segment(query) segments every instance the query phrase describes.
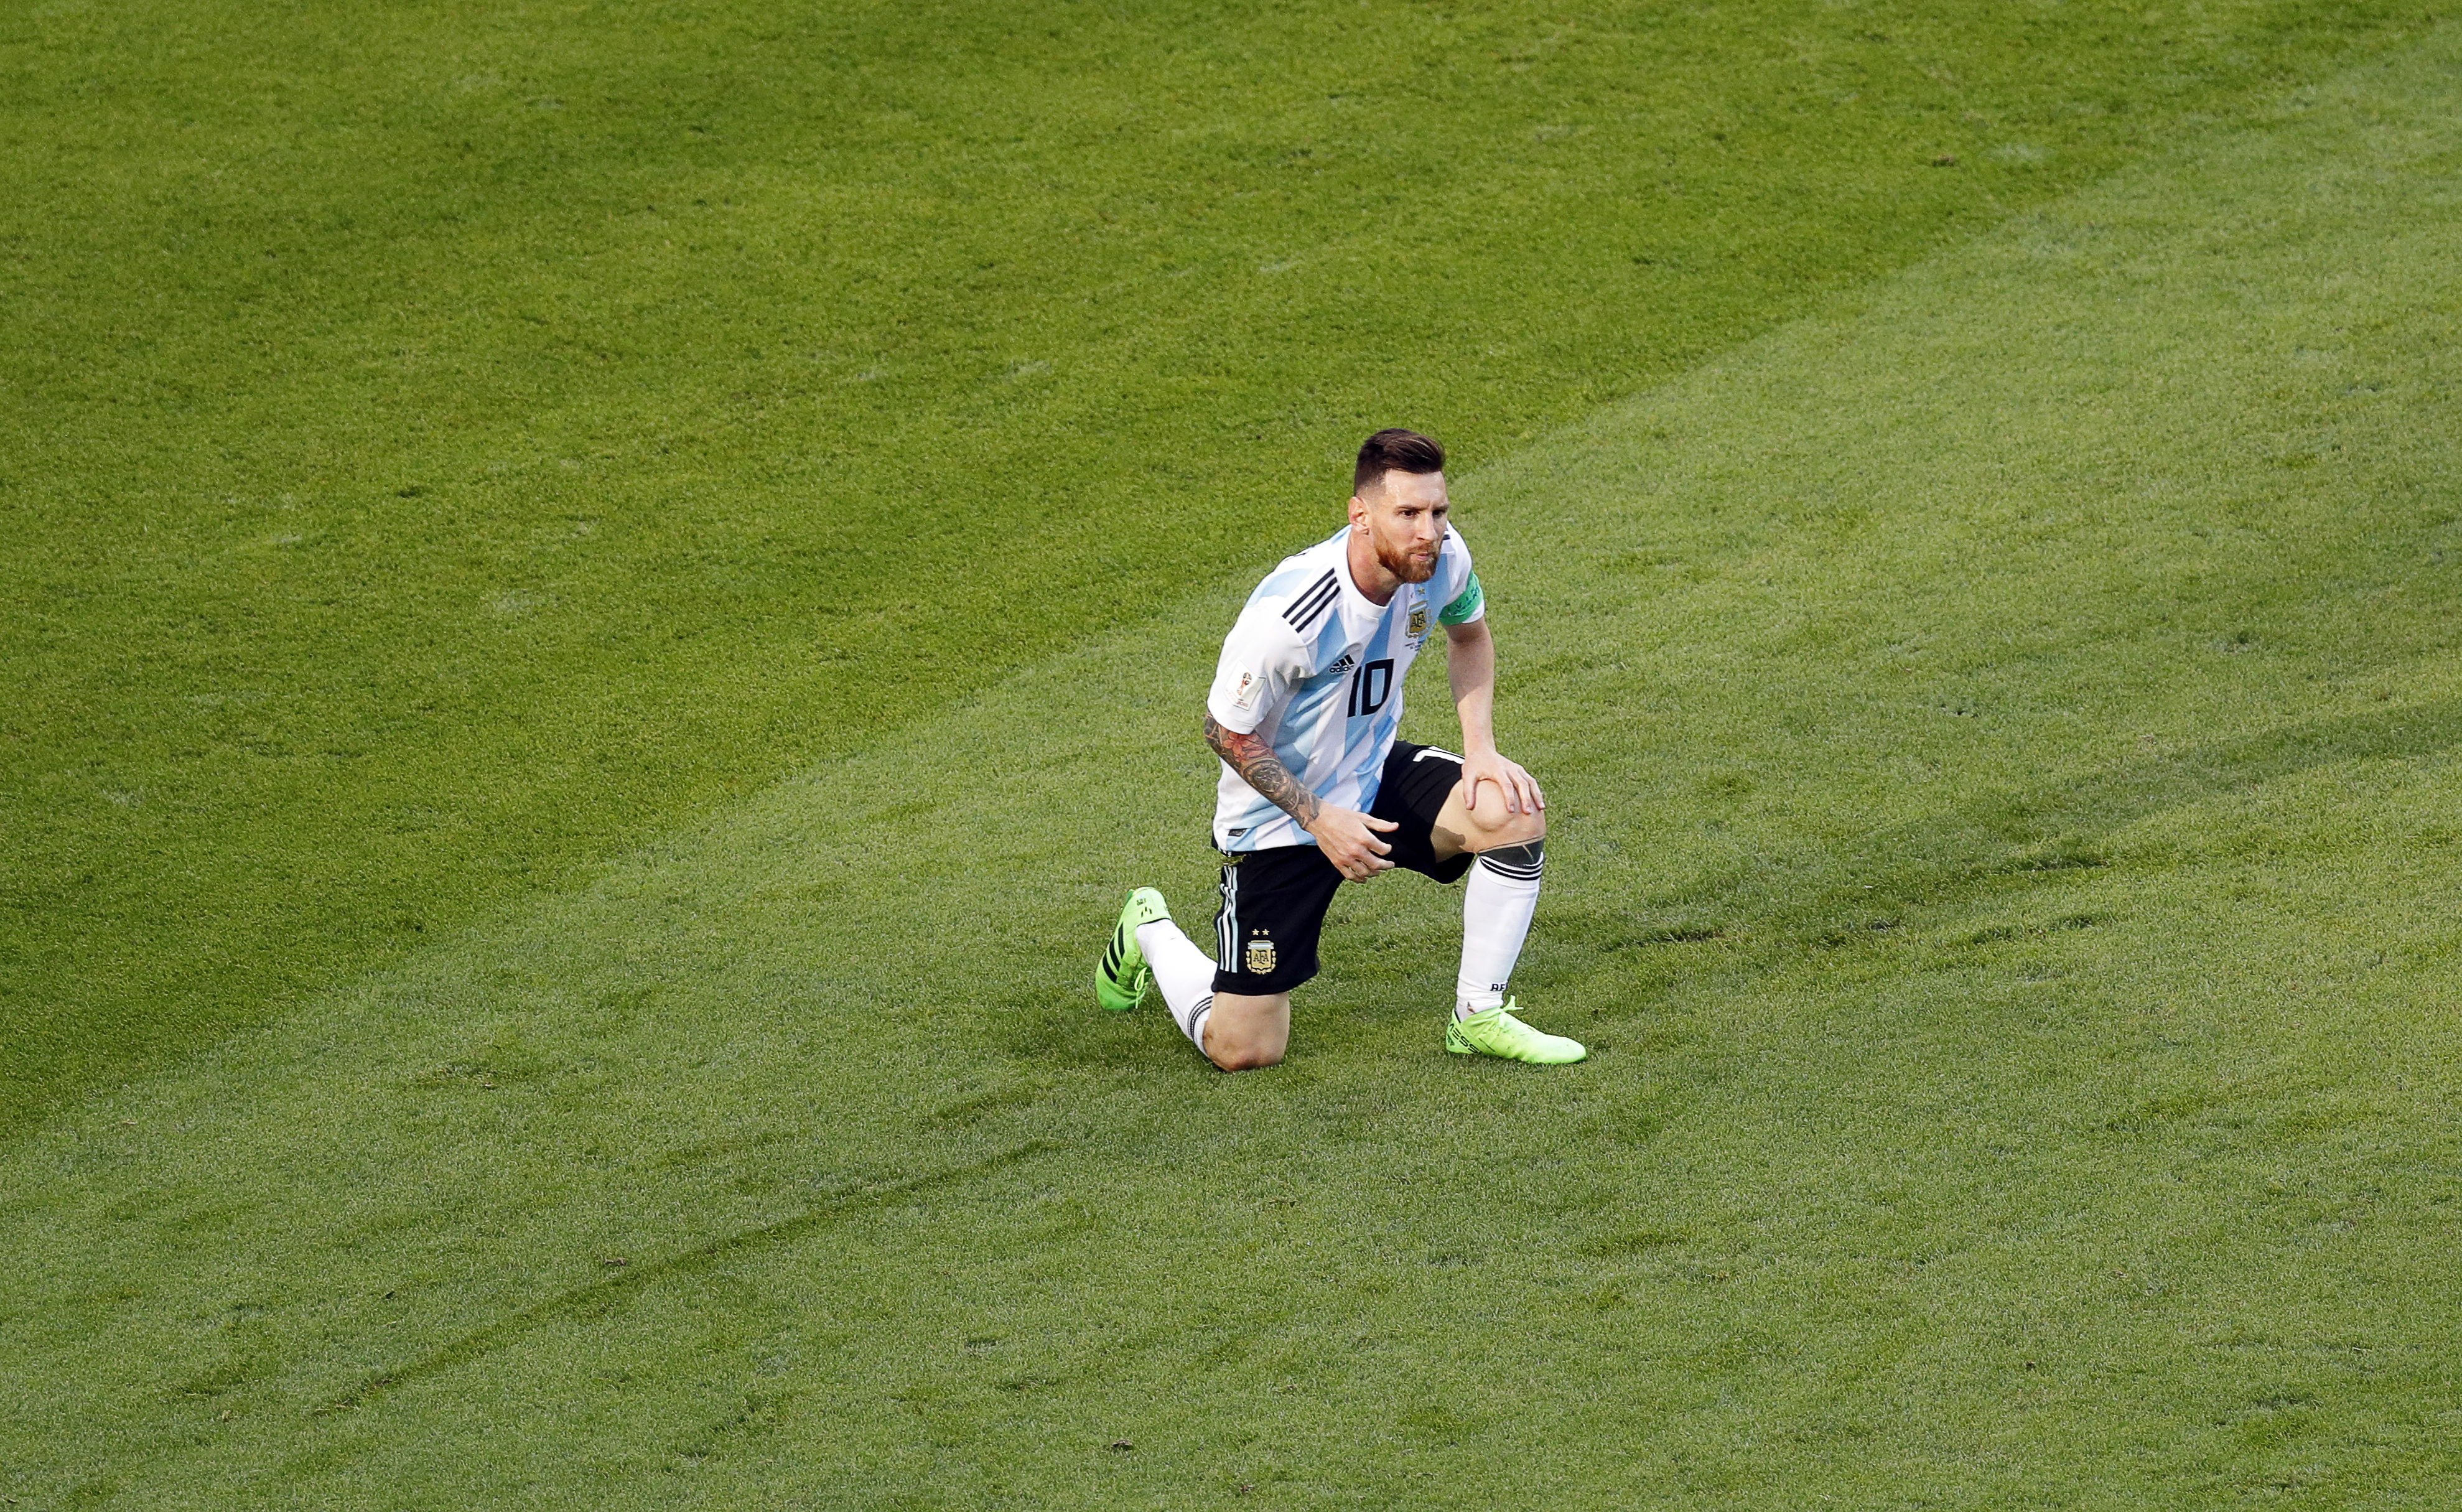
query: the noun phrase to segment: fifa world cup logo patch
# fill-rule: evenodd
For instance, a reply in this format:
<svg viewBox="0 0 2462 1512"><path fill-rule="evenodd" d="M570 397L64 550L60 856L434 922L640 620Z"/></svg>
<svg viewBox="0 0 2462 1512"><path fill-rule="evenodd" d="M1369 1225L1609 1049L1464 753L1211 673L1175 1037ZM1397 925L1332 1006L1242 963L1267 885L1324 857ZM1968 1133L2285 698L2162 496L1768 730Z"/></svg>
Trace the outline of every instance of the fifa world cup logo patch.
<svg viewBox="0 0 2462 1512"><path fill-rule="evenodd" d="M1240 669L1232 702L1235 707L1242 711L1253 710L1263 688L1263 679L1257 673L1243 667Z"/></svg>
<svg viewBox="0 0 2462 1512"><path fill-rule="evenodd" d="M1244 969L1246 974L1263 976L1272 973L1276 960L1276 948L1271 939L1261 935L1246 941L1244 952Z"/></svg>

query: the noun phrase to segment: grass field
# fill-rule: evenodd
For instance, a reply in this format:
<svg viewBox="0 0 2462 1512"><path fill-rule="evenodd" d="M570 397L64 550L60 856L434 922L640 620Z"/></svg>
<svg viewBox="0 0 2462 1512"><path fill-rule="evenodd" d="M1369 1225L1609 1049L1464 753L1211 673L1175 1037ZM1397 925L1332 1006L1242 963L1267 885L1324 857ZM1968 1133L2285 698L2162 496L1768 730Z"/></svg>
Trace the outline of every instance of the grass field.
<svg viewBox="0 0 2462 1512"><path fill-rule="evenodd" d="M162 513L194 578L94 546L81 580L65 431L9 458L11 518L58 561L42 638L11 643L11 752L110 751L197 805L77 814L52 775L11 793L25 855L115 878L108 908L18 874L10 1044L32 1108L0 1154L0 1492L28 1506L813 1505L2449 1506L2462 1499L2457 973L2462 723L2462 28L2386 32L2358 12L2195 11L2207 73L2067 6L1972 21L1973 52L2041 114L1938 146L1894 113L1867 136L1804 122L1686 227L1701 304L1530 332L1487 373L1415 374L1406 351L1310 392L1303 378L1345 338L1281 330L1358 292L1334 270L1289 307L1206 277L1203 299L1082 286L1113 376L1012 407L949 372L879 410L877 450L798 462L791 417L706 430L677 474L616 447L603 495L478 483L493 445L545 481L641 377L566 372L565 433L467 367L469 426L386 426L388 375L328 404L286 466L464 462L437 517L335 513L324 568L241 572L272 515ZM1161 1016L1096 1014L1083 978L1122 886L1153 879L1201 918L1210 761L1193 736L1194 693L1259 558L1327 529L1328 460L1392 383L1468 443L1456 491L1506 659L1501 727L1553 797L1548 890L1517 991L1598 1054L1566 1073L1457 1063L1437 1052L1458 895L1393 876L1345 897L1284 1069L1207 1073ZM411 746L262 781L190 771L137 738L168 696L112 677L199 622L210 587L258 638L191 638L255 676L302 739L384 708ZM973 458L918 529L916 575L832 671L769 616L852 578L827 551L898 545L898 466L930 454ZM416 949L332 928L282 961L284 869L162 924L263 856L327 853L337 921L439 898ZM1846 8L1705 22L1698 77L1749 93L1751 46L1913 26ZM1596 295L1544 228L1464 287L1484 320ZM1138 546L1144 437L1196 438L1175 465L1229 467L1225 518L1173 500ZM631 543L585 565L506 568L567 508ZM1898 181L1789 207L1787 184L1921 146ZM1222 409L1169 344L1261 359ZM1088 418L1162 370L1187 380L1104 443ZM977 515L992 457L1031 458L1026 506ZM215 918L234 941L187 997L158 991ZM542 594L530 632L463 623L486 593ZM188 446L268 398L186 396ZM653 654L621 631L694 605L701 635ZM430 711L370 668L463 668ZM104 645L109 583L173 583ZM1426 227L1425 264L1371 260L1398 309L1451 229ZM423 800L453 822L417 844L371 816ZM644 731L602 784L541 775ZM81 931L117 965L88 998L66 993ZM875 513L785 507L841 474ZM68 404L66 369L11 386L11 405ZM604 274L604 311L655 287L652 263ZM1447 735L1433 666L1405 733ZM299 605L395 563L326 622ZM1010 632L999 582L1045 581ZM718 359L661 394L729 393ZM962 667L908 666L914 647L966 647ZM680 478L712 513L659 515ZM17 1013L59 1003L54 1040ZM488 282L482 259L421 275ZM442 358L419 394L463 392Z"/></svg>
<svg viewBox="0 0 2462 1512"><path fill-rule="evenodd" d="M1472 466L2293 83L2434 11L2413 0L1886 4L1095 7L1073 4L259 7L51 0L0 17L0 1129L21 1129L65 1096L155 1068L500 909L586 879L597 860L1169 604L1252 573L1319 524L1329 478L1365 430L1402 418L1444 435Z"/></svg>

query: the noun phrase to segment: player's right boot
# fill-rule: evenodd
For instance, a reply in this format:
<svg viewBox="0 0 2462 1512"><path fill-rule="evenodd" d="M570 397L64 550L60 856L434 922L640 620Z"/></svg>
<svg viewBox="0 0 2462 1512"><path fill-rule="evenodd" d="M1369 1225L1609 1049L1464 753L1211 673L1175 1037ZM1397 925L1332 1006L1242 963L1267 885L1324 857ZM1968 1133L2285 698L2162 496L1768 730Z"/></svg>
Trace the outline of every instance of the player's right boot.
<svg viewBox="0 0 2462 1512"><path fill-rule="evenodd" d="M1569 1038L1544 1033L1523 1023L1512 1014L1519 1003L1511 1001L1449 1023L1444 1043L1449 1053L1484 1055L1537 1065L1560 1065L1577 1063L1587 1058L1587 1047Z"/></svg>
<svg viewBox="0 0 2462 1512"><path fill-rule="evenodd" d="M1126 1012L1137 1006L1153 983L1152 972L1138 945L1134 930L1142 924L1171 918L1162 894L1147 886L1130 892L1106 949L1096 966L1092 982L1098 1005L1112 1012Z"/></svg>

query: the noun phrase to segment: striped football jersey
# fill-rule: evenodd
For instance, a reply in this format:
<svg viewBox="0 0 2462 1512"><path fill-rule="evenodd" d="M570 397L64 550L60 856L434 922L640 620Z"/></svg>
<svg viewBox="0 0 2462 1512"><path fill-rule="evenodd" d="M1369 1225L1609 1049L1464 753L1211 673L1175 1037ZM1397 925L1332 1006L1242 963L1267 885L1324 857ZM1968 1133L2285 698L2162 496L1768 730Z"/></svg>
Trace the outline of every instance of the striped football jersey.
<svg viewBox="0 0 2462 1512"><path fill-rule="evenodd" d="M1387 605L1372 604L1355 586L1346 558L1348 529L1283 561L1252 594L1223 646L1207 704L1214 721L1233 732L1261 734L1293 776L1330 806L1365 810L1374 802L1381 769L1398 733L1405 678L1418 650L1437 624L1458 625L1480 619L1486 607L1465 544L1449 527L1429 582L1401 585ZM1233 853L1316 842L1299 824L1223 764L1219 783L1214 840Z"/></svg>

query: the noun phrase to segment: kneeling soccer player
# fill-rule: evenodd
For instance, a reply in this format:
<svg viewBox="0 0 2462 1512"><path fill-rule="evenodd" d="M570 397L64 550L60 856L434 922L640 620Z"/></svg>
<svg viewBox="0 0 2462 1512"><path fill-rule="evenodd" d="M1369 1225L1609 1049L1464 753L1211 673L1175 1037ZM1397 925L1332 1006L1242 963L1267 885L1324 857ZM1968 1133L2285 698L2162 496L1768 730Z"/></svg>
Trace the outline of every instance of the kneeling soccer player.
<svg viewBox="0 0 2462 1512"><path fill-rule="evenodd" d="M1358 454L1346 529L1285 561L1254 591L1225 643L1208 701L1205 736L1222 761L1214 838L1223 855L1214 959L1209 959L1171 920L1163 896L1151 887L1133 890L1094 974L1101 1006L1126 1012L1156 984L1178 1026L1218 1068L1237 1070L1279 1064L1288 1042L1290 991L1317 974L1320 926L1337 887L1401 865L1448 884L1468 875L1457 1003L1445 1048L1550 1066L1583 1060L1584 1046L1524 1025L1502 994L1535 911L1544 860L1544 799L1529 773L1496 751L1491 724L1496 657L1481 591L1461 537L1450 529L1441 446L1409 430L1371 435ZM1441 624L1466 754L1397 741L1404 679L1421 644Z"/></svg>

